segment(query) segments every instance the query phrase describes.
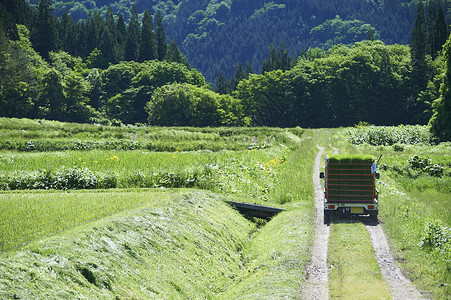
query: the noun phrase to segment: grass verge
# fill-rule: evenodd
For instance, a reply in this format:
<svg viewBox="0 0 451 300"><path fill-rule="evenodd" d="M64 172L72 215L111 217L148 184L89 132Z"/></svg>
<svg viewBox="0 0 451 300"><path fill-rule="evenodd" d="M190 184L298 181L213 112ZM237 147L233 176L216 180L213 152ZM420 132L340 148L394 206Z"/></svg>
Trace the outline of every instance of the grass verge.
<svg viewBox="0 0 451 300"><path fill-rule="evenodd" d="M390 289L381 274L379 266L375 258L375 254L371 242L369 234L363 223L349 221L337 221L331 224L328 259L330 264L329 283L329 291L331 299L391 299Z"/></svg>

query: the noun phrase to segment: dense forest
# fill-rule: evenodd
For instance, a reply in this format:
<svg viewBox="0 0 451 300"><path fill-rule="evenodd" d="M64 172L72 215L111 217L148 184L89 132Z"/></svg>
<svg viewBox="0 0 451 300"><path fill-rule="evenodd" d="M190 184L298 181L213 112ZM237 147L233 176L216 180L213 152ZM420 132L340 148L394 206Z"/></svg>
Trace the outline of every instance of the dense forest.
<svg viewBox="0 0 451 300"><path fill-rule="evenodd" d="M131 10L133 2L141 19L145 10L149 9L152 15L161 12L167 36L175 41L192 66L201 71L209 82L215 82L220 71L223 76L230 78L233 74L237 63L249 63L254 72L261 73L263 60L268 56L269 46L272 42L278 47L282 42L291 57L297 57L310 47L317 47L328 49L333 45L338 43L350 45L366 38L369 28L373 31L375 37L387 44L409 44L417 7L418 0L377 0L373 1L359 0L346 1L338 0L194 0L187 1L177 0L86 0L82 1L64 0L53 0L53 13L60 17L66 12L76 21L88 18L91 13L98 12L104 17L110 8L116 16L122 15L127 23L132 14ZM448 23L451 19L451 5L448 11ZM31 4L36 4L39 0L28 0ZM443 3L451 4L449 0Z"/></svg>
<svg viewBox="0 0 451 300"><path fill-rule="evenodd" d="M426 6L420 1L412 13L413 4L396 1L353 1L341 6L332 1L296 1L280 3L261 1L188 1L172 2L173 11L155 1L137 1L125 11L120 10L125 2L108 6L106 1L83 1L77 6L91 4L92 11L83 16L74 14L74 2L67 2L59 18L53 9L60 10L62 1L39 0L33 7L23 0L7 0L0 3L0 94L1 116L56 119L63 121L114 124L148 123L153 125L230 126L255 125L291 127L316 127L349 126L361 121L380 125L413 124L427 124L429 120L440 120L442 113L448 113L447 54L442 48L449 35L445 7L440 1L431 1ZM193 61L206 63L199 70L220 74L213 88L204 75L192 67ZM374 18L367 23L359 12L373 5L365 14ZM299 27L289 22L299 9L304 13L297 15ZM210 26L208 20L224 20L221 26ZM278 21L278 32L273 35L267 32ZM208 43L196 37L190 30L209 38ZM389 24L390 17L404 25L394 26ZM193 43L187 43L185 34L192 36ZM305 33L281 30L282 26ZM186 29L185 18L194 25ZM214 36L206 31L216 27ZM222 38L221 31L228 35L231 39ZM386 10L381 19L381 6ZM411 45L391 44L395 41ZM341 16L335 13L346 10ZM197 7L198 13L190 13Z"/></svg>

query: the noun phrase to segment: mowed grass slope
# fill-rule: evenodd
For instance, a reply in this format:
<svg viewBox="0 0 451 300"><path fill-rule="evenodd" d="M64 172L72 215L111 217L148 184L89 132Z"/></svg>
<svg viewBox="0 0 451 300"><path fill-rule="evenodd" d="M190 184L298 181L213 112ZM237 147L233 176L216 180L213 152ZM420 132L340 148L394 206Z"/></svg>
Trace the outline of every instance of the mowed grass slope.
<svg viewBox="0 0 451 300"><path fill-rule="evenodd" d="M143 194L149 201L142 207L111 216L42 240L30 243L19 251L0 254L0 299L72 299L77 298L100 299L141 299L160 298L165 299L198 298L213 298L225 290L239 274L245 263L241 259L241 252L255 226L226 204L223 197L202 192L175 191L159 192L148 191Z"/></svg>

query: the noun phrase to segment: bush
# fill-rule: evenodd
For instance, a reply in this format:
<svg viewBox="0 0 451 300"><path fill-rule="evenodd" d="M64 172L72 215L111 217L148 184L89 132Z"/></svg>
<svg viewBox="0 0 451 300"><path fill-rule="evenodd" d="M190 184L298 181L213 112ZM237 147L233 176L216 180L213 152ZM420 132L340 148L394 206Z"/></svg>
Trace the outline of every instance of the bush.
<svg viewBox="0 0 451 300"><path fill-rule="evenodd" d="M386 126L360 126L350 129L347 133L348 137L347 140L353 144L359 145L360 144L369 144L375 146L388 146L396 144L412 144L412 145L421 143L428 144L431 140L431 134L428 126L412 125L405 126L403 125L394 127Z"/></svg>
<svg viewBox="0 0 451 300"><path fill-rule="evenodd" d="M404 146L403 146L399 144L394 144L392 147L394 152L395 151L400 152L404 151Z"/></svg>
<svg viewBox="0 0 451 300"><path fill-rule="evenodd" d="M64 168L55 174L54 183L56 189L90 189L98 187L98 179L96 175L91 171L87 168L82 168L77 167L73 168L67 168L69 169Z"/></svg>

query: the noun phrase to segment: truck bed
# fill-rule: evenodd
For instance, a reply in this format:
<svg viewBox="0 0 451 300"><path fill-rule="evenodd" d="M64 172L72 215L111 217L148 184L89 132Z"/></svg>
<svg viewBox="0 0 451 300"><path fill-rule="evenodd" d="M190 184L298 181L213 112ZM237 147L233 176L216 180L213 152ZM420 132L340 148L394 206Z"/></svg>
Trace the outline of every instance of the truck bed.
<svg viewBox="0 0 451 300"><path fill-rule="evenodd" d="M327 202L342 203L372 203L377 202L377 192L374 185L374 174L371 173L371 163L342 163L328 162L326 170L326 193L325 197Z"/></svg>

